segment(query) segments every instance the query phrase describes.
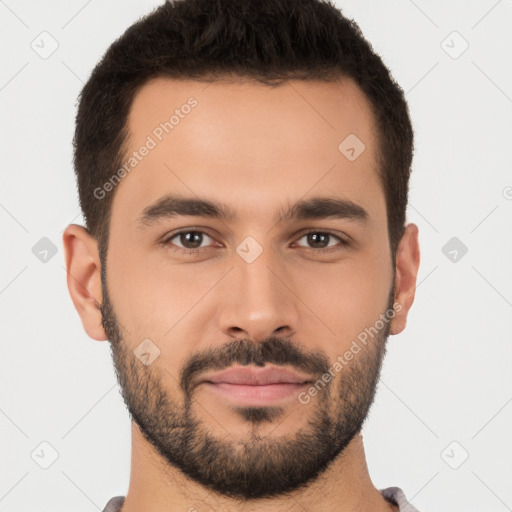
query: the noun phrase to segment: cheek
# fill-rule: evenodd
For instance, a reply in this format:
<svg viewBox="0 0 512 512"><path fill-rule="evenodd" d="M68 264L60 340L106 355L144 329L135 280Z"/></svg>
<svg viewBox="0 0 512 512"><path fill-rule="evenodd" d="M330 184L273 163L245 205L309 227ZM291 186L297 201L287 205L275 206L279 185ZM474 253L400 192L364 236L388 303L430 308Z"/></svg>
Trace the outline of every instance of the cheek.
<svg viewBox="0 0 512 512"><path fill-rule="evenodd" d="M375 257L376 252L368 251L355 253L340 264L329 266L320 266L314 273L314 278L303 278L303 291L302 297L305 303L314 314L308 314L309 324L304 324L307 330L311 327L311 322L318 324L312 330L318 335L322 333L331 338L336 346L336 354L340 353L347 346L367 327L374 325L386 308L391 285L392 273L387 258Z"/></svg>
<svg viewBox="0 0 512 512"><path fill-rule="evenodd" d="M156 249L150 254L135 244L130 252L113 247L109 255L108 279L111 296L118 319L129 332L130 345L135 346L146 338L153 339L162 351L161 361L169 368L176 367L176 361L183 361L205 338L205 331L211 328L216 332L215 307L222 299L212 290L232 264L213 261L209 263L170 264L163 250ZM363 329L374 324L386 307L392 276L389 257L385 249L388 240L376 240L366 246L348 253L338 263L324 263L309 261L289 261L283 269L289 277L289 286L299 297L290 296L296 303L297 310L301 312L301 338L314 340L329 353L340 354Z"/></svg>
<svg viewBox="0 0 512 512"><path fill-rule="evenodd" d="M149 338L166 348L170 347L172 338L185 329L190 330L195 308L201 309L198 302L220 278L224 270L217 267L201 267L201 271L194 270L194 265L181 265L171 264L165 258L163 253L156 249L152 255L135 249L116 260L116 252L112 250L108 277L109 289L118 319L127 329L133 344L139 339ZM194 321L194 328L198 325Z"/></svg>

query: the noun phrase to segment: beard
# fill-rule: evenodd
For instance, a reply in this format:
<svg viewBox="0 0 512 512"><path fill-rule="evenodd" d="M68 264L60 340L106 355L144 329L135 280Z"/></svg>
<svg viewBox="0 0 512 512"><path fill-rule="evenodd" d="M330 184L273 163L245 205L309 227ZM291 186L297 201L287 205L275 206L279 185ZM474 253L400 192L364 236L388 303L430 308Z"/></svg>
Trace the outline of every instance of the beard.
<svg viewBox="0 0 512 512"><path fill-rule="evenodd" d="M195 353L183 363L177 383L180 389L166 389L164 377L169 372L155 361L146 367L123 340L118 322L107 291L106 278L102 273L103 302L101 309L104 328L109 338L116 373L124 401L131 416L145 438L161 456L166 464L178 469L188 478L219 494L244 501L281 495L303 488L315 481L344 450L361 429L374 399L390 330L389 322L327 383L321 382L323 388L308 405L298 404L309 417L306 424L285 436L261 436L258 431L263 422L276 427L286 418L286 409L278 406L232 407L249 429L244 437L232 432L216 436L209 424L198 415L202 405L195 399L195 390L202 373L207 370L222 370L234 364L263 366L267 363L290 366L319 377L328 373L333 364L322 351L307 352L285 338L271 337L260 343L245 339L231 341L222 346ZM388 298L387 312L393 309L394 288Z"/></svg>

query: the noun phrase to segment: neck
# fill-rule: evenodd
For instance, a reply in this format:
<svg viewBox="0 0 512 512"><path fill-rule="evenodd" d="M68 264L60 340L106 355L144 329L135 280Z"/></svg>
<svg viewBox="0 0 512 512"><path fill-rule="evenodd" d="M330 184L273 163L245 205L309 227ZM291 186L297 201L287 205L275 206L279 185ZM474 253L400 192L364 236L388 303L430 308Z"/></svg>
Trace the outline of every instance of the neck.
<svg viewBox="0 0 512 512"><path fill-rule="evenodd" d="M136 512L142 510L146 512L209 512L213 510L217 512L233 512L237 511L252 512L302 512L306 510L321 510L327 512L398 512L398 507L387 502L372 483L368 471L362 437L359 433L325 472L305 488L291 492L286 495L257 500L243 501L219 495L188 478L176 468L169 465L143 436L135 423L132 423L132 457L129 489L121 512Z"/></svg>

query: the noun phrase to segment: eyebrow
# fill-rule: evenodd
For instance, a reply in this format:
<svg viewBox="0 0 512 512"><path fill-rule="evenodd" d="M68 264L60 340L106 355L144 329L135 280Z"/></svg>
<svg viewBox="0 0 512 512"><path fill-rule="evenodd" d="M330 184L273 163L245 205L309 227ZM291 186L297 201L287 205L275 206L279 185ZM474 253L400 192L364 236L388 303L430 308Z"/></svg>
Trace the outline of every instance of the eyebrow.
<svg viewBox="0 0 512 512"><path fill-rule="evenodd" d="M160 220L180 216L196 216L217 219L228 222L236 220L237 216L236 211L224 204L202 198L195 198L169 194L162 197L144 209L137 220L137 228L148 227ZM300 200L294 204L279 211L274 218L275 223L286 221L335 218L354 220L363 223L367 223L369 219L369 214L363 207L347 199L332 197L317 197L306 200Z"/></svg>

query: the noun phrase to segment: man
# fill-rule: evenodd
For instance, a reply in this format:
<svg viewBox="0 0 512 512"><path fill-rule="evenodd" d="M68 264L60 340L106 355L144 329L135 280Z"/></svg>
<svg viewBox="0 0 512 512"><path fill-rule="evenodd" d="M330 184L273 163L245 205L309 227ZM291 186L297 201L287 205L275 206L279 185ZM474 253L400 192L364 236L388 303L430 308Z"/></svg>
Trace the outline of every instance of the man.
<svg viewBox="0 0 512 512"><path fill-rule="evenodd" d="M403 331L414 296L419 262L418 227L404 224L414 135L403 93L357 27L331 4L316 0L182 0L166 3L132 26L110 47L81 92L76 124L74 164L86 227L70 224L63 235L70 293L88 336L98 341L109 340L122 393L132 419L132 464L128 493L109 500L105 512L243 511L416 511L399 487L374 488L367 468L361 430L373 400L389 335Z"/></svg>

